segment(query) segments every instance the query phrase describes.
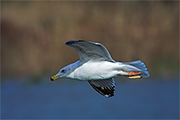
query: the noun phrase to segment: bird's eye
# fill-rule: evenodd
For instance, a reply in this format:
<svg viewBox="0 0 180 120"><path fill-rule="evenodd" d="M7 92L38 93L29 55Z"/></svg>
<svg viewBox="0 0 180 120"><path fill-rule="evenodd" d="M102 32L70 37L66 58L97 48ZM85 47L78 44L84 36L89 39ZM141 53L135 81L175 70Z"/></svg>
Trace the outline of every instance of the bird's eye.
<svg viewBox="0 0 180 120"><path fill-rule="evenodd" d="M64 73L65 72L64 68L62 71L61 69L61 73Z"/></svg>

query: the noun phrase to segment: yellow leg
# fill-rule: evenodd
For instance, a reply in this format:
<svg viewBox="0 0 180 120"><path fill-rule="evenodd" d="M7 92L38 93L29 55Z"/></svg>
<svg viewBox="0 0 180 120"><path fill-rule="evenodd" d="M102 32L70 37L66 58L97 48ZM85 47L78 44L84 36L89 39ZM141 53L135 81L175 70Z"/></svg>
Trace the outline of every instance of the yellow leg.
<svg viewBox="0 0 180 120"><path fill-rule="evenodd" d="M141 75L141 72L135 71L128 72L124 71L122 72L126 72L128 74L127 77L130 78L141 78L140 73Z"/></svg>

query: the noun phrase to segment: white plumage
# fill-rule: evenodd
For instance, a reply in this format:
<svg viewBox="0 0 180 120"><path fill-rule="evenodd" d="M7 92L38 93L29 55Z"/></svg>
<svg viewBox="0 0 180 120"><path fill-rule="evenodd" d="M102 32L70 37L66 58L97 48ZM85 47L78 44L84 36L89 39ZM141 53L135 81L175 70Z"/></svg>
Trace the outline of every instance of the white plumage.
<svg viewBox="0 0 180 120"><path fill-rule="evenodd" d="M133 78L145 78L149 77L149 73L144 63L140 61L141 60L125 63L119 62L115 62L111 57L108 51L102 44L98 43L81 40L77 40L79 41L67 41L65 44L73 48L78 52L80 59L80 60L67 66L66 66L60 70L57 74L51 77L51 81L53 81L58 78L61 77L66 77L75 79L84 80L88 81L93 88L98 92L103 95L107 97L110 97L114 95L115 85L115 83L113 77L119 75L128 76L126 77Z"/></svg>

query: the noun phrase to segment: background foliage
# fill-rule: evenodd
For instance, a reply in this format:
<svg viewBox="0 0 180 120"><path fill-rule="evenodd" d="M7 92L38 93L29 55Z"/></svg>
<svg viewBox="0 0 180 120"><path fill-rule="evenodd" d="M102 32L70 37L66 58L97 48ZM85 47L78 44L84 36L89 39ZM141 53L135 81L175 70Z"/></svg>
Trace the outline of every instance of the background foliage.
<svg viewBox="0 0 180 120"><path fill-rule="evenodd" d="M19 1L1 1L1 74L2 78L1 89L1 111L0 118L5 119L179 119L179 71L179 1L174 1L170 2L164 1L102 1L78 1L74 2L70 1L42 1L36 2L31 1L27 2ZM147 79L133 80L123 77L116 78L116 87L115 96L111 98L106 98L98 94L87 82L67 79L60 79L49 84L49 77L55 74L62 67L78 60L78 54L71 48L63 44L67 41L82 39L101 43L106 46L113 58L117 61L128 62L140 59L146 64L151 77Z"/></svg>
<svg viewBox="0 0 180 120"><path fill-rule="evenodd" d="M106 1L102 2L94 1L64 2L66 1L57 2L53 1L41 2L4 2L1 2L2 15L1 16L1 47L2 57L1 59L2 77L33 76L38 76L46 74L49 75L55 74L62 67L77 60L78 60L78 55L73 49L63 44L68 40L77 39L91 40L89 41L99 42L105 45L110 52L113 58L117 61L127 62L139 59L145 62L150 72L151 76L156 76L171 77L178 74L179 50L179 6L178 2L169 2L165 1L153 2L133 2L113 1L115 2Z"/></svg>

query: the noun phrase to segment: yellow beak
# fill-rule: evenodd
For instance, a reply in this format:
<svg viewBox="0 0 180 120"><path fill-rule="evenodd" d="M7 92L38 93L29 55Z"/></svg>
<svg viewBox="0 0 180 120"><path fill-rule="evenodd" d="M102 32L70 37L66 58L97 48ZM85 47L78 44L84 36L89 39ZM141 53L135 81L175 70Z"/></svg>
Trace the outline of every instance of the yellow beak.
<svg viewBox="0 0 180 120"><path fill-rule="evenodd" d="M61 76L57 75L55 75L51 77L50 80L53 81L59 78Z"/></svg>

